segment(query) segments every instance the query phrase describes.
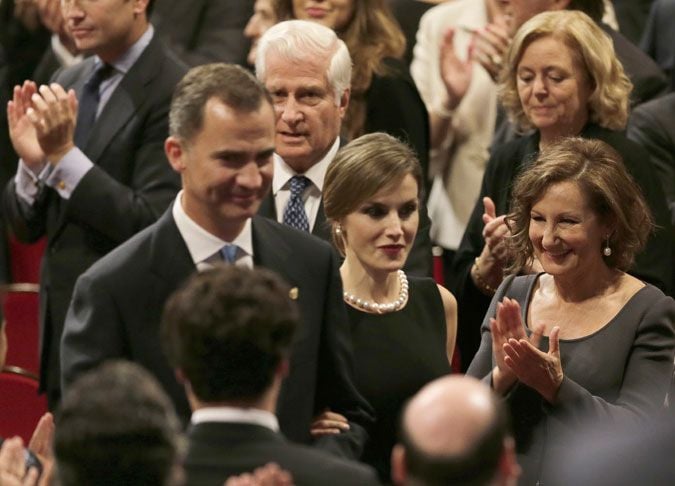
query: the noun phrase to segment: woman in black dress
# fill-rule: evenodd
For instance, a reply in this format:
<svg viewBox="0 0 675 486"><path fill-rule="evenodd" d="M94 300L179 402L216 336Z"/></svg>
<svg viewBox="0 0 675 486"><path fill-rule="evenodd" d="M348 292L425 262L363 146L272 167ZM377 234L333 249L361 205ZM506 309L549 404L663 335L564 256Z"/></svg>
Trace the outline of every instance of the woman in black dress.
<svg viewBox="0 0 675 486"><path fill-rule="evenodd" d="M355 360L355 382L359 390L375 409L377 421L363 455L363 460L376 468L382 480L388 481L391 450L395 442L398 417L404 402L428 382L449 372L456 332L456 305L453 295L429 278L407 277L402 269L417 231L420 200L421 172L417 159L410 148L389 135L374 133L356 139L341 150L328 169L324 185L324 206L327 218L331 223L334 243L345 258L340 270L350 322ZM314 423L314 433L330 431L331 420L343 421L338 415L327 412Z"/></svg>

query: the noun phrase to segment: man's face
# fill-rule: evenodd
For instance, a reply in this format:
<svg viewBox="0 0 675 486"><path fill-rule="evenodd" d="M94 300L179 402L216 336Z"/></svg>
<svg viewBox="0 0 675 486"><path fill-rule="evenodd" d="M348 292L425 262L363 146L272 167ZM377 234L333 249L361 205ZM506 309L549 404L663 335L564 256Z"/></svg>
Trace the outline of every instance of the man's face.
<svg viewBox="0 0 675 486"><path fill-rule="evenodd" d="M290 61L271 52L267 56L265 85L272 96L276 118L276 150L286 163L299 173L303 173L323 158L339 135L342 120L346 112L349 98L349 91L345 91L338 102L326 76L330 59L315 56L302 63Z"/></svg>
<svg viewBox="0 0 675 486"><path fill-rule="evenodd" d="M230 241L239 234L245 222L254 215L270 187L273 174L274 132L274 115L272 107L264 100L258 110L250 112L235 110L216 98L211 98L204 108L203 127L189 142L170 136L165 145L167 156L174 169L181 174L183 187L182 204L187 214L204 229L226 241Z"/></svg>
<svg viewBox="0 0 675 486"><path fill-rule="evenodd" d="M541 12L552 10L558 10L566 8L570 0L498 0L504 12L508 28L511 36L513 36L520 26L528 20Z"/></svg>
<svg viewBox="0 0 675 486"><path fill-rule="evenodd" d="M62 13L68 31L72 37L78 50L96 54L107 62L112 62L129 48L140 36L144 30L146 23L139 20L139 15L144 15L148 0L61 0Z"/></svg>

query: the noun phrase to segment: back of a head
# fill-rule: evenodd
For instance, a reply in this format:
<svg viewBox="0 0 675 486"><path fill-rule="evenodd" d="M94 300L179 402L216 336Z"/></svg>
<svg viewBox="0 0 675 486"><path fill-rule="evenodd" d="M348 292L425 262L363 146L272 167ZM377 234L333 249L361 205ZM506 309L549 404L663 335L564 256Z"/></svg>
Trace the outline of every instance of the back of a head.
<svg viewBox="0 0 675 486"><path fill-rule="evenodd" d="M108 362L80 377L68 391L63 400L56 421L54 446L59 482L60 486L73 486L86 484L107 485L163 485L172 484L180 451L180 427L171 403L153 377L138 365L126 362Z"/></svg>
<svg viewBox="0 0 675 486"><path fill-rule="evenodd" d="M162 323L162 343L172 365L183 374L196 398L203 403L256 400L268 389L281 360L287 356L299 318L295 303L290 299L288 286L273 272L261 268L249 269L231 265L220 265L209 270L196 274L180 289L171 296L166 305Z"/></svg>
<svg viewBox="0 0 675 486"><path fill-rule="evenodd" d="M479 381L467 376L452 375L438 379L425 386L411 399L402 416L400 445L405 479L400 478L397 484L434 486L449 485L477 486L491 484L500 473L507 442L511 441L507 414L502 403L496 398L489 388ZM512 474L518 475L514 457Z"/></svg>
<svg viewBox="0 0 675 486"><path fill-rule="evenodd" d="M567 10L578 10L583 12L590 17L596 22L600 23L603 17L605 9L604 2L603 0L570 0Z"/></svg>

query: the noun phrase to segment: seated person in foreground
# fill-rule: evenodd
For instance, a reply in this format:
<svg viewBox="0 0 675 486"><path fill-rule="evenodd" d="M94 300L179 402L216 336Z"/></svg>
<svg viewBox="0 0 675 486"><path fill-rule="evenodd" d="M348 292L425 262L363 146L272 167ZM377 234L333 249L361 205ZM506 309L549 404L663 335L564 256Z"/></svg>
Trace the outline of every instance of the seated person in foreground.
<svg viewBox="0 0 675 486"><path fill-rule="evenodd" d="M118 361L107 363L85 374L73 384L64 397L56 420L57 424L54 440L58 484L62 486L97 485L159 485L170 486L182 483L179 463L182 446L179 422L170 401L154 378L139 366L129 362Z"/></svg>
<svg viewBox="0 0 675 486"><path fill-rule="evenodd" d="M405 408L401 421L400 440L392 452L392 482L398 486L439 485L504 486L517 484L520 469L516 461L514 440L510 433L508 413L502 401L484 384L474 378L458 374L437 379L425 386L413 397Z"/></svg>
<svg viewBox="0 0 675 486"><path fill-rule="evenodd" d="M657 288L626 273L636 253L642 249L653 226L651 215L636 183L630 178L617 152L601 141L570 137L543 150L535 163L519 177L513 190L512 212L506 217L513 236L507 240L515 260L509 271L514 274L537 258L544 272L506 278L497 291L483 324L481 346L467 373L486 380L498 394L504 395L511 409L520 464L523 469L523 484L549 483L544 473L563 453L569 440L589 417L605 418L619 422L639 422L661 410L671 381L675 348L675 301Z"/></svg>
<svg viewBox="0 0 675 486"><path fill-rule="evenodd" d="M282 381L288 373L291 343L300 325L298 307L291 299L292 291L278 276L265 269L252 270L230 265L217 267L194 276L170 298L165 309L162 325L162 344L185 388L193 413L188 433L189 445L185 465L189 484L208 485L221 485L228 476L248 472L272 461L291 473L297 484L341 485L346 484L377 484L374 472L357 463L345 461L306 446L292 444L281 435L275 412Z"/></svg>

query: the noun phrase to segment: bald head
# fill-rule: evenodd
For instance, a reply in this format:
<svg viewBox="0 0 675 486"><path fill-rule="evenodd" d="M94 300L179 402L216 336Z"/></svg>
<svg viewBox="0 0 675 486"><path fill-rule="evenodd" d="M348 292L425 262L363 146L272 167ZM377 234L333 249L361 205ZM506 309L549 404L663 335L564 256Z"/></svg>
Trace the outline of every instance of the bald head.
<svg viewBox="0 0 675 486"><path fill-rule="evenodd" d="M509 436L506 413L503 406L486 385L468 376L452 375L433 381L420 390L409 402L402 417L401 440L392 458L393 468L392 475L397 484L453 484L476 485L499 483L507 484L517 476L518 470L512 448L512 440Z"/></svg>

